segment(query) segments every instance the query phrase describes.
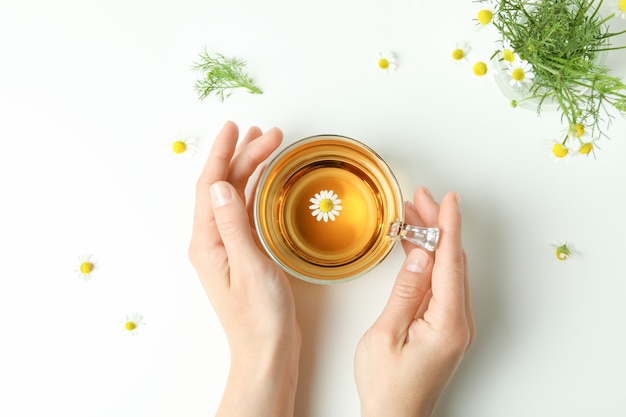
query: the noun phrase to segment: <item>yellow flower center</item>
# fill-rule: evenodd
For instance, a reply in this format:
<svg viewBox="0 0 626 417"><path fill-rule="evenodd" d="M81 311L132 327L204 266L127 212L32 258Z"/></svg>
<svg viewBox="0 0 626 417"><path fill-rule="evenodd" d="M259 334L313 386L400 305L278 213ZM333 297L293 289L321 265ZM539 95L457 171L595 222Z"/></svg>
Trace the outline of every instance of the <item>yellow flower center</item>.
<svg viewBox="0 0 626 417"><path fill-rule="evenodd" d="M505 61L512 62L514 61L514 54L511 50L507 49L506 48L503 52L503 58Z"/></svg>
<svg viewBox="0 0 626 417"><path fill-rule="evenodd" d="M553 154L557 157L561 158L565 157L567 155L569 151L567 147L560 143L555 143L552 149Z"/></svg>
<svg viewBox="0 0 626 417"><path fill-rule="evenodd" d="M593 147L592 143L588 142L586 143L585 143L580 147L579 152L580 154L587 155L592 151Z"/></svg>
<svg viewBox="0 0 626 417"><path fill-rule="evenodd" d="M626 0L619 0L618 7L622 12L626 12Z"/></svg>
<svg viewBox="0 0 626 417"><path fill-rule="evenodd" d="M473 71L476 76L484 76L487 72L487 65L483 62L476 62L473 67Z"/></svg>
<svg viewBox="0 0 626 417"><path fill-rule="evenodd" d="M80 272L83 274L88 274L92 272L94 268L94 265L90 262L83 262L80 266Z"/></svg>
<svg viewBox="0 0 626 417"><path fill-rule="evenodd" d="M579 123L574 125L574 129L575 133L577 136L579 138L583 136L585 132L585 128L583 124L582 124Z"/></svg>
<svg viewBox="0 0 626 417"><path fill-rule="evenodd" d="M455 60L460 60L464 58L465 54L463 50L461 49L455 49L452 53L452 58Z"/></svg>
<svg viewBox="0 0 626 417"><path fill-rule="evenodd" d="M514 68L511 74L513 80L518 81L522 81L525 77L525 73L523 69L519 68Z"/></svg>
<svg viewBox="0 0 626 417"><path fill-rule="evenodd" d="M136 329L137 326L136 323L135 323L131 321L127 321L124 326L127 331L132 331L132 330Z"/></svg>
<svg viewBox="0 0 626 417"><path fill-rule="evenodd" d="M489 10L484 9L479 11L477 17L480 24L485 25L486 25L491 22L493 15L493 13Z"/></svg>
<svg viewBox="0 0 626 417"><path fill-rule="evenodd" d="M558 259L562 261L567 259L571 254L571 252L567 246L567 245L564 244L556 248L556 255Z"/></svg>
<svg viewBox="0 0 626 417"><path fill-rule="evenodd" d="M333 204L331 200L327 199L323 199L320 203L320 210L325 213L327 213L331 212L333 208Z"/></svg>
<svg viewBox="0 0 626 417"><path fill-rule="evenodd" d="M378 65L380 69L386 70L389 68L390 64L387 58L380 58L378 61Z"/></svg>
<svg viewBox="0 0 626 417"><path fill-rule="evenodd" d="M178 140L174 142L173 141L172 148L173 152L177 154L181 154L185 152L187 148L187 144L184 141Z"/></svg>

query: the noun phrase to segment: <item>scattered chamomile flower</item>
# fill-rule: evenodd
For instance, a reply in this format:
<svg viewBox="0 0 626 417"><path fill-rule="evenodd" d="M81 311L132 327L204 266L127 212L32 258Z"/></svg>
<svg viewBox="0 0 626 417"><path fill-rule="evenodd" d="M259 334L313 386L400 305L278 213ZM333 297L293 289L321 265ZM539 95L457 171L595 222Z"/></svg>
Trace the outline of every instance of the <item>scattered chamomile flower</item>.
<svg viewBox="0 0 626 417"><path fill-rule="evenodd" d="M488 68L486 63L482 61L479 61L474 64L472 69L474 74L479 77L486 75Z"/></svg>
<svg viewBox="0 0 626 417"><path fill-rule="evenodd" d="M566 144L567 141L563 142L560 142L555 140L554 142L553 140L552 151L553 154L556 158L561 159L566 157L570 154L570 150L569 148Z"/></svg>
<svg viewBox="0 0 626 417"><path fill-rule="evenodd" d="M556 249L555 253L558 260L563 261L568 259L572 254L572 252L565 242L564 244L557 246L555 244L556 248Z"/></svg>
<svg viewBox="0 0 626 417"><path fill-rule="evenodd" d="M457 42L451 54L452 59L457 62L463 61L467 61L467 56L469 52L471 49L470 45L464 42Z"/></svg>
<svg viewBox="0 0 626 417"><path fill-rule="evenodd" d="M622 19L626 19L626 0L617 0L613 2L612 7L613 10L616 16L622 18Z"/></svg>
<svg viewBox="0 0 626 417"><path fill-rule="evenodd" d="M566 138L570 152L569 154L573 156L578 155L583 155L587 156L592 153L595 157L594 149L598 147L596 142L600 139L598 138L592 138L591 135L585 125L581 123L576 123L568 128Z"/></svg>
<svg viewBox="0 0 626 417"><path fill-rule="evenodd" d="M561 244L555 245L556 244L550 245L555 248L555 256L559 261L563 261L567 260L574 255L576 255L579 253L570 245L566 242Z"/></svg>
<svg viewBox="0 0 626 417"><path fill-rule="evenodd" d="M482 9L478 11L477 15L477 19L476 19L481 26L485 26L491 23L493 17L493 13L491 10L487 9Z"/></svg>
<svg viewBox="0 0 626 417"><path fill-rule="evenodd" d="M391 52L387 51L381 51L383 52L378 52L377 57L377 67L380 72L383 72L388 74L392 72L396 71L397 68L395 55Z"/></svg>
<svg viewBox="0 0 626 417"><path fill-rule="evenodd" d="M125 316L122 321L123 323L123 332L131 336L136 336L138 333L138 329L144 325L143 319L141 315L135 313L135 314Z"/></svg>
<svg viewBox="0 0 626 417"><path fill-rule="evenodd" d="M93 272L96 266L93 260L91 255L83 255L79 257L78 266L75 271L79 277L77 278L82 278L85 282L90 280L92 272Z"/></svg>
<svg viewBox="0 0 626 417"><path fill-rule="evenodd" d="M328 220L335 221L336 217L340 215L340 210L342 210L342 206L338 205L343 201L337 197L339 196L332 190L323 190L318 193L316 193L314 198L310 198L311 205L309 207L312 216L316 216L316 221L324 220L324 222L328 222Z"/></svg>
<svg viewBox="0 0 626 417"><path fill-rule="evenodd" d="M189 156L195 155L197 148L197 143L195 139L188 138L183 136L178 136L168 142L169 152L171 156L177 159L183 159Z"/></svg>
<svg viewBox="0 0 626 417"><path fill-rule="evenodd" d="M523 87L532 82L534 75L533 69L531 64L527 61L523 60L517 60L510 64L509 67L508 73L510 76L509 85L515 87Z"/></svg>
<svg viewBox="0 0 626 417"><path fill-rule="evenodd" d="M569 127L568 131L568 135L572 138L580 139L581 138L587 133L584 124L578 123L575 124Z"/></svg>

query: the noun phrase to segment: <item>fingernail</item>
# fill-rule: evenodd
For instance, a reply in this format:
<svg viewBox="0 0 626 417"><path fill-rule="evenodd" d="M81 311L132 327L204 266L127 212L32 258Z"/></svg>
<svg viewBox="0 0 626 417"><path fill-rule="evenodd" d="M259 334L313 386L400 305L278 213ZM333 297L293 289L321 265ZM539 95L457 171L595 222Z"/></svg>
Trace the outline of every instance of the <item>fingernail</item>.
<svg viewBox="0 0 626 417"><path fill-rule="evenodd" d="M460 208L460 196L458 192L455 192L455 199L458 207Z"/></svg>
<svg viewBox="0 0 626 417"><path fill-rule="evenodd" d="M433 199L433 196L429 189L427 187L423 186L422 188L426 195L432 199Z"/></svg>
<svg viewBox="0 0 626 417"><path fill-rule="evenodd" d="M212 203L214 208L218 208L223 206L229 203L232 199L230 188L226 184L222 182L217 182L210 186L210 192Z"/></svg>
<svg viewBox="0 0 626 417"><path fill-rule="evenodd" d="M429 257L423 250L419 249L415 249L410 252L405 261L405 269L410 272L417 273L421 273L425 271L428 265L429 261Z"/></svg>

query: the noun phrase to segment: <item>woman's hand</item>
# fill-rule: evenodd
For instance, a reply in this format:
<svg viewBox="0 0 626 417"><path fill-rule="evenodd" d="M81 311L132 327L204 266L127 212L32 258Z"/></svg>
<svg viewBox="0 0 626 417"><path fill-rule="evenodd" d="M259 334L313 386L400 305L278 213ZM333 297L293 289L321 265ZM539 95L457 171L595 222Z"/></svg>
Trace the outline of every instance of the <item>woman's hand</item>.
<svg viewBox="0 0 626 417"><path fill-rule="evenodd" d="M414 198L415 206L407 204L407 223L441 228L440 242L434 256L420 248L403 243L407 257L393 287L390 297L381 315L358 343L355 360L355 376L362 409L362 417L418 417L431 416L437 402L473 339L475 330L470 301L466 257L461 244L461 218L457 193L449 193L443 199L440 208L425 188L416 190Z"/></svg>
<svg viewBox="0 0 626 417"><path fill-rule="evenodd" d="M293 415L301 337L296 317L293 297L286 275L258 248L256 231L253 224L251 199L246 199L245 190L249 180L258 167L282 142L282 132L275 128L263 133L256 127L251 128L238 146L238 128L233 122L227 122L215 140L205 167L197 182L195 212L189 257L226 333L231 353L231 366L228 381L217 415L257 416L261 415L284 416Z"/></svg>

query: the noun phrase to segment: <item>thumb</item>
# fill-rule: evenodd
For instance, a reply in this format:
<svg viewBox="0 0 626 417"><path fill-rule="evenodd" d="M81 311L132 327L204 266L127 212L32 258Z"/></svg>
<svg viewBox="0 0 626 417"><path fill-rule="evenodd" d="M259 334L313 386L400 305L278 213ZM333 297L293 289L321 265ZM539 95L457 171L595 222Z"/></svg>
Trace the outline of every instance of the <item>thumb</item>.
<svg viewBox="0 0 626 417"><path fill-rule="evenodd" d="M409 252L393 286L391 294L386 305L377 322L385 331L390 332L396 342L405 342L408 329L412 323L423 301L431 286L430 278L432 266L431 256L420 248L416 248Z"/></svg>
<svg viewBox="0 0 626 417"><path fill-rule="evenodd" d="M225 249L231 267L246 259L249 261L256 251L256 247L250 231L250 225L247 212L243 202L232 185L223 181L219 181L211 185L210 192L216 226Z"/></svg>

